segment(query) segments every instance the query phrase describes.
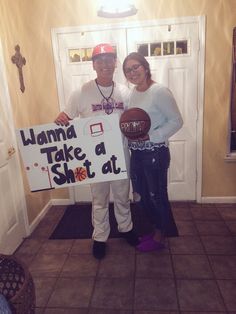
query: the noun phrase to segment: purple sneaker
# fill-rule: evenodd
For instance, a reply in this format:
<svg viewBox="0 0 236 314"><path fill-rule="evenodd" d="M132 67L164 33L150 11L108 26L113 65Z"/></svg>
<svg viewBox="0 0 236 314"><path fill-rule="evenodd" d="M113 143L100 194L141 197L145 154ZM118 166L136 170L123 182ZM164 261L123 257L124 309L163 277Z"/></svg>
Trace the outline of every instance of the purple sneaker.
<svg viewBox="0 0 236 314"><path fill-rule="evenodd" d="M142 242L138 245L136 246L137 250L141 251L142 252L148 252L153 251L160 250L165 248L165 245L162 243L154 241L152 238L149 238L149 239Z"/></svg>
<svg viewBox="0 0 236 314"><path fill-rule="evenodd" d="M139 241L142 242L152 239L155 233L153 232L150 233L145 235L144 235L140 237L139 236Z"/></svg>

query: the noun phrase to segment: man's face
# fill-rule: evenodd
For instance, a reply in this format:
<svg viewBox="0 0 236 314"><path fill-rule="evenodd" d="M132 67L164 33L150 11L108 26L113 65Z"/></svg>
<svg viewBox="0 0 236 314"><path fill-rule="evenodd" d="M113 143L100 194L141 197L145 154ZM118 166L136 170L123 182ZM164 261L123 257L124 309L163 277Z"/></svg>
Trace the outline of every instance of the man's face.
<svg viewBox="0 0 236 314"><path fill-rule="evenodd" d="M102 79L111 79L112 81L113 77L114 71L116 67L116 59L113 55L109 54L104 54L97 56L93 62L93 68L96 72L97 73L97 77Z"/></svg>

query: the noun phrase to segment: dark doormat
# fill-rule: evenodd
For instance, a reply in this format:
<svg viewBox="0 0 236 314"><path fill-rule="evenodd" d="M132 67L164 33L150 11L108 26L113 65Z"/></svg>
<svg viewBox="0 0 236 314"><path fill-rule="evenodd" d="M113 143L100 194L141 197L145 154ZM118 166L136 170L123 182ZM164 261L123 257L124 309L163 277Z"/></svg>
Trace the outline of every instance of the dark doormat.
<svg viewBox="0 0 236 314"><path fill-rule="evenodd" d="M50 239L88 239L92 237L93 228L91 221L91 216L92 206L90 202L85 204L81 204L69 205L66 209L64 214L56 227L50 237ZM138 235L144 234L150 230L151 226L147 220L145 215L139 207L132 203L131 206L131 212L133 221L134 229ZM109 215L111 231L110 232L110 238L119 238L120 234L117 229L117 225L114 213L114 207L112 202L109 206Z"/></svg>

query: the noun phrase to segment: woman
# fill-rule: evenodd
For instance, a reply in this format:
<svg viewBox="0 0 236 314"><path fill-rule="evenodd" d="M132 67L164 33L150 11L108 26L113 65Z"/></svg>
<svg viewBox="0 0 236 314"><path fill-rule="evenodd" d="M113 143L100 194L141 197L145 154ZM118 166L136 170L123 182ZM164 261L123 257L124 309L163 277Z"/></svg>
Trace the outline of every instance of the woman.
<svg viewBox="0 0 236 314"><path fill-rule="evenodd" d="M134 199L145 211L153 227L153 231L149 234L145 235L141 237L141 243L136 247L141 251L150 251L163 248L165 247L165 238L178 236L178 231L172 213L167 190L167 176L170 160L170 154L168 144L168 139L182 127L183 121L175 100L169 89L152 80L149 63L140 53L133 52L126 57L123 63L123 72L128 81L134 85L130 98L129 108L138 107L144 110L149 114L151 121L151 126L148 134L135 140L129 140L129 147L131 151L131 177L134 195Z"/></svg>

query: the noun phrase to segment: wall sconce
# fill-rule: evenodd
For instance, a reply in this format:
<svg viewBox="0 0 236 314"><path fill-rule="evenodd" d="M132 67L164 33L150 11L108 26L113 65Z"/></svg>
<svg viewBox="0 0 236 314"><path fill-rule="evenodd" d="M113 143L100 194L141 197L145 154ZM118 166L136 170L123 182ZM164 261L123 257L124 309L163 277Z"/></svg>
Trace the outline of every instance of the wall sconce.
<svg viewBox="0 0 236 314"><path fill-rule="evenodd" d="M97 13L98 17L113 18L119 18L131 16L136 14L137 10L135 6L132 1L126 0L101 0L100 3Z"/></svg>

